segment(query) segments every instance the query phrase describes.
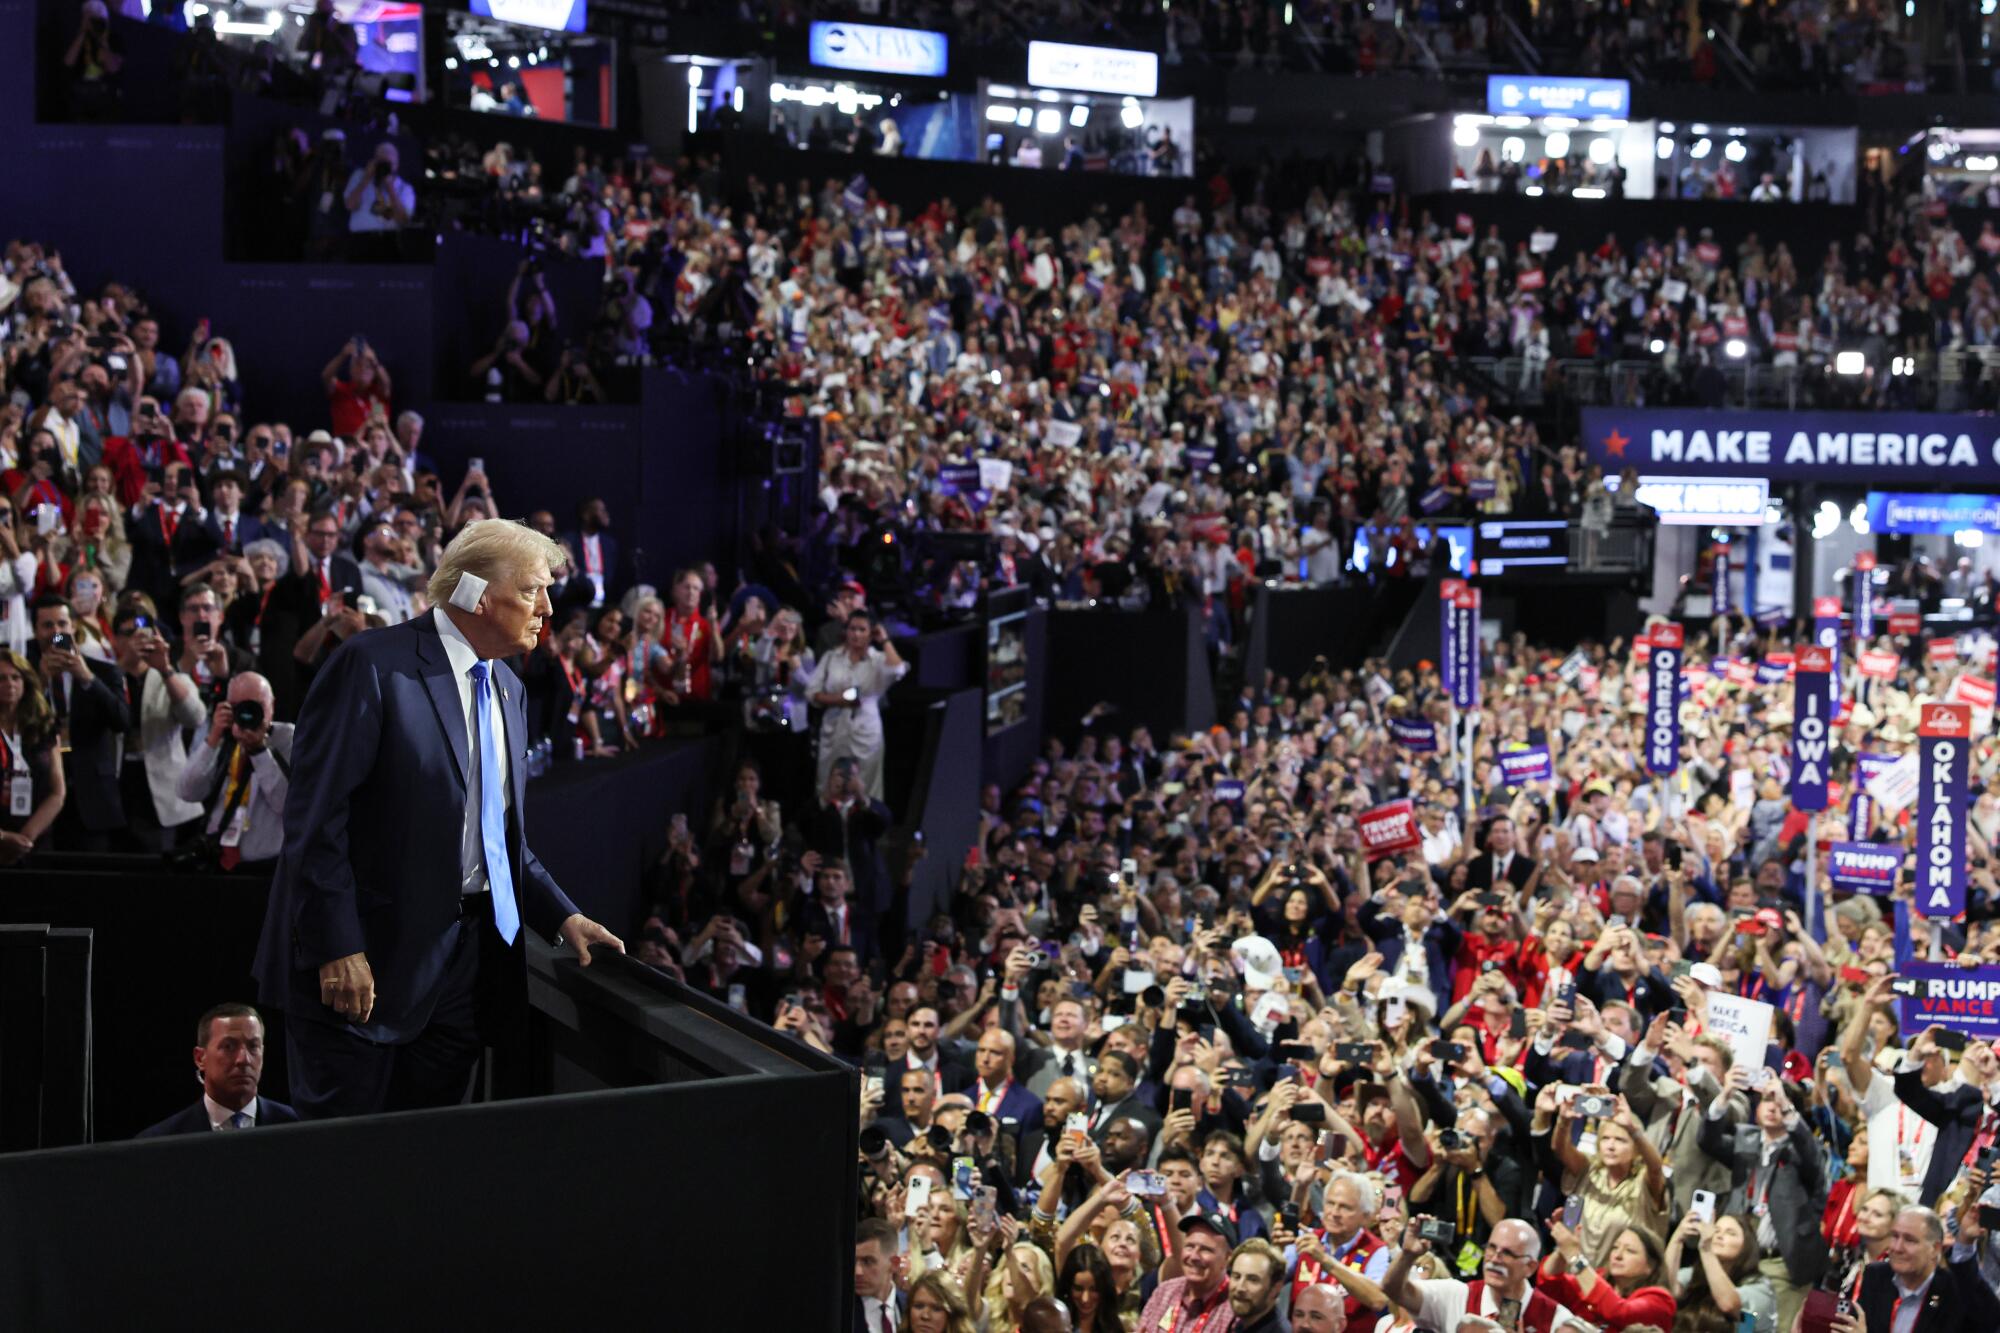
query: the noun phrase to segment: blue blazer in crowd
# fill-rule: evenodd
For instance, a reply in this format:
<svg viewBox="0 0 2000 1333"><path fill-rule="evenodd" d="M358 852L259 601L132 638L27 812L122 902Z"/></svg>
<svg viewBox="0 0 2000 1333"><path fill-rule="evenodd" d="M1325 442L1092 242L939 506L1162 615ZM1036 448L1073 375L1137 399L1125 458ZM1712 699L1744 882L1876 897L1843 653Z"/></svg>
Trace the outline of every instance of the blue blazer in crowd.
<svg viewBox="0 0 2000 1333"><path fill-rule="evenodd" d="M135 1138L213 1133L205 1100L197 1099L191 1106L143 1130ZM260 1096L255 1101L256 1108L255 1127L299 1122L300 1118L290 1105Z"/></svg>
<svg viewBox="0 0 2000 1333"><path fill-rule="evenodd" d="M319 997L317 970L324 963L362 951L368 958L379 996L370 1022L352 1028L370 1042L410 1041L428 1024L460 929L461 837L466 812L467 731L456 680L431 612L400 624L352 636L331 655L315 677L295 731L284 846L276 872L254 969L263 1002L316 1020L339 1021ZM512 670L498 660L488 664L499 699L509 758L508 852L523 925L553 939L576 908L526 845L521 821L526 792L525 690Z"/></svg>

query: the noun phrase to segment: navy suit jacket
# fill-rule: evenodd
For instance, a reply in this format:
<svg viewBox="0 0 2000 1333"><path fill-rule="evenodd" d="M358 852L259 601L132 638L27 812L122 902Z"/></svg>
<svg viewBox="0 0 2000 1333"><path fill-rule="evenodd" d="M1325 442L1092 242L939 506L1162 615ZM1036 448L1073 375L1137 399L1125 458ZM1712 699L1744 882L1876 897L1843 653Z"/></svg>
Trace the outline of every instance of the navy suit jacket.
<svg viewBox="0 0 2000 1333"><path fill-rule="evenodd" d="M214 1133L205 1102L198 1099L191 1106L143 1130L135 1138ZM255 1127L298 1122L300 1118L290 1105L260 1096L256 1101L257 1113Z"/></svg>
<svg viewBox="0 0 2000 1333"><path fill-rule="evenodd" d="M1027 1089L1017 1076L991 1113L995 1121L1012 1120L1016 1122L1014 1132L1017 1139L1027 1126L1041 1126L1043 1101ZM966 1091L976 1100L978 1095L977 1079Z"/></svg>
<svg viewBox="0 0 2000 1333"><path fill-rule="evenodd" d="M289 546L288 539L272 530L268 530L262 520L251 515L239 512L236 523L233 544L225 542L220 517L215 511L209 510L202 526L218 551L226 551L231 554L240 554L246 545L267 536L277 536Z"/></svg>
<svg viewBox="0 0 2000 1333"><path fill-rule="evenodd" d="M411 1041L427 1024L460 929L461 842L466 803L467 731L456 680L432 614L352 636L331 655L317 674L295 731L283 844L254 968L263 1003L329 1022L336 1017L319 999L317 972L322 963L365 952L380 995L370 1021L351 1030L371 1042ZM504 722L511 793L507 830L508 857L523 924L552 939L576 909L524 842L526 690L503 661L489 662Z"/></svg>

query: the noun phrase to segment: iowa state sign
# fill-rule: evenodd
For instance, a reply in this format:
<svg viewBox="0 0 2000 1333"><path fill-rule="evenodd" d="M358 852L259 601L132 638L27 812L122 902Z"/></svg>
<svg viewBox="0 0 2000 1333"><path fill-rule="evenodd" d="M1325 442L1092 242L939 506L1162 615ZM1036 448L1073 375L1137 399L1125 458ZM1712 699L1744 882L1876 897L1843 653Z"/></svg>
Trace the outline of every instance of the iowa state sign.
<svg viewBox="0 0 2000 1333"><path fill-rule="evenodd" d="M1868 486L1897 479L1955 486L2000 482L2000 420L1970 414L1803 412L1601 407L1582 409L1584 443L1589 456L1612 472L1633 464L1642 472L1678 469L1719 476L1751 476L1779 480L1845 481Z"/></svg>

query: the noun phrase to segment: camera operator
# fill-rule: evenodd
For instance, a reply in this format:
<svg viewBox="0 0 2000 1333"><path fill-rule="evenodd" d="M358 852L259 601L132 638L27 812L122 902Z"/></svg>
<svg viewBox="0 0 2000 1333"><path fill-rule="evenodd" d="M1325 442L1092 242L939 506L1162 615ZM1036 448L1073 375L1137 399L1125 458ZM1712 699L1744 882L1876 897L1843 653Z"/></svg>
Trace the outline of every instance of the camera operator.
<svg viewBox="0 0 2000 1333"><path fill-rule="evenodd" d="M231 678L225 701L216 703L206 743L195 747L177 778L176 789L180 799L203 804L204 834L223 871L260 866L275 859L281 849L293 729L290 723L273 723L274 696L268 680L252 671Z"/></svg>
<svg viewBox="0 0 2000 1333"><path fill-rule="evenodd" d="M483 399L490 403L530 401L543 386L543 377L528 360L529 326L519 319L511 319L489 352L472 363L469 374L483 386Z"/></svg>
<svg viewBox="0 0 2000 1333"><path fill-rule="evenodd" d="M378 143L369 166L353 171L348 180L343 201L348 211L348 228L350 236L374 233L395 233L412 223L415 206L414 187L398 175L399 152L391 142ZM369 246L369 254L356 242L351 258L366 258L381 253L381 247Z"/></svg>

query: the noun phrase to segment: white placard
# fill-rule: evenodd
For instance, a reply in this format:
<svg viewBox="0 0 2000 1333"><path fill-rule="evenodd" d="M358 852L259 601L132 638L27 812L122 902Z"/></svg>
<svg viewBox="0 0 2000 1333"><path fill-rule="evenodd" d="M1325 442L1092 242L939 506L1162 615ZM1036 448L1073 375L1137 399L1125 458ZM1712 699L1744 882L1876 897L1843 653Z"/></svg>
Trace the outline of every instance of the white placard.
<svg viewBox="0 0 2000 1333"><path fill-rule="evenodd" d="M997 494L1007 489L1011 483L1012 463L1006 460L986 458L980 458L978 462L981 489Z"/></svg>
<svg viewBox="0 0 2000 1333"><path fill-rule="evenodd" d="M1663 298L1670 304L1678 304L1684 300L1688 293L1687 284L1682 280L1670 278L1663 281L1660 286L1660 292Z"/></svg>
<svg viewBox="0 0 2000 1333"><path fill-rule="evenodd" d="M1710 990L1707 997L1707 1019L1706 1034L1716 1036L1728 1044L1732 1052L1734 1064L1750 1069L1765 1068L1775 1009L1770 1003Z"/></svg>
<svg viewBox="0 0 2000 1333"><path fill-rule="evenodd" d="M1056 447L1075 447L1082 437L1082 428L1079 422L1052 420L1044 427L1044 438L1049 445Z"/></svg>
<svg viewBox="0 0 2000 1333"><path fill-rule="evenodd" d="M1879 804L1885 814L1893 816L1914 803L1919 787L1919 761L1915 751L1911 751L1877 773L1866 785L1867 794Z"/></svg>

